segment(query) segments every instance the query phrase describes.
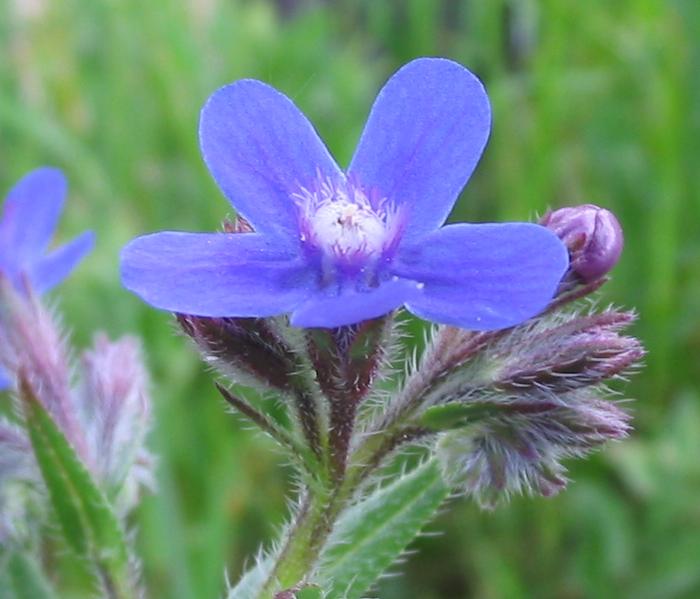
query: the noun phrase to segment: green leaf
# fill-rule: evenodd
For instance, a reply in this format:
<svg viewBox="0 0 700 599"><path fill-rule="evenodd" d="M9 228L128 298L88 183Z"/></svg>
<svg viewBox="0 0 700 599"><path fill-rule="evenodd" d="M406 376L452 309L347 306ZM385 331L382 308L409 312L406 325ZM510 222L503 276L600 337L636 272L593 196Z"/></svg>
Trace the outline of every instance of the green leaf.
<svg viewBox="0 0 700 599"><path fill-rule="evenodd" d="M477 421L486 417L492 416L500 410L506 410L508 405L500 406L494 403L485 404L475 403L470 404L454 403L450 403L432 406L425 410L416 420L414 424L417 426L427 428L434 431L440 431L461 428L472 424Z"/></svg>
<svg viewBox="0 0 700 599"><path fill-rule="evenodd" d="M317 587L307 587L296 592L296 596L295 599L323 599L324 596L322 591Z"/></svg>
<svg viewBox="0 0 700 599"><path fill-rule="evenodd" d="M463 404L451 403L432 406L424 411L417 420L417 425L433 430L437 431L463 427L471 420L471 414L470 409L472 406L468 404Z"/></svg>
<svg viewBox="0 0 700 599"><path fill-rule="evenodd" d="M103 584L113 587L117 597L131 597L127 545L120 524L103 492L97 487L90 474L66 438L36 396L27 381L20 378L20 392L25 418L25 424L42 477L47 488L50 500L67 542L78 554L91 560Z"/></svg>
<svg viewBox="0 0 700 599"><path fill-rule="evenodd" d="M38 564L31 556L18 552L13 552L8 558L6 569L6 574L8 586L8 596L12 596L16 599L55 599L56 596L49 583L44 576ZM0 597L5 596L0 592Z"/></svg>
<svg viewBox="0 0 700 599"><path fill-rule="evenodd" d="M389 567L432 517L450 492L443 481L437 464L433 461L427 461L389 485L380 489L342 515L331 536L327 548L322 556L319 584L327 592L329 597L359 598L384 571Z"/></svg>

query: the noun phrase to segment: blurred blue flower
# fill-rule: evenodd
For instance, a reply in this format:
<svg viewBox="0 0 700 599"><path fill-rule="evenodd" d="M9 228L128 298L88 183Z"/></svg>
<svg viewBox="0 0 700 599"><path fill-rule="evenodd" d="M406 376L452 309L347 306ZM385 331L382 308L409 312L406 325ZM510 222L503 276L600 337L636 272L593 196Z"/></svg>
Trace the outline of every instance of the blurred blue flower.
<svg viewBox="0 0 700 599"><path fill-rule="evenodd" d="M62 210L67 188L65 177L57 168L42 167L29 172L11 189L4 203L0 223L0 279L6 279L22 296L30 292L43 293L62 281L91 248L94 242L93 232L85 232L66 244L46 253ZM7 387L10 383L6 374L0 370L0 388Z"/></svg>
<svg viewBox="0 0 700 599"><path fill-rule="evenodd" d="M307 119L287 97L259 80L240 80L212 94L201 113L200 141L204 159L221 189L256 232L231 234L163 232L134 239L122 252L123 285L157 308L201 316L266 317L290 312L292 325L304 327L335 327L377 317L403 305L415 315L429 320L476 330L490 330L513 326L540 312L550 300L568 266L567 250L555 235L540 225L525 223L443 225L458 196L478 162L490 132L490 106L482 83L464 67L446 59L422 58L405 65L387 83L377 97L349 168L341 171Z"/></svg>

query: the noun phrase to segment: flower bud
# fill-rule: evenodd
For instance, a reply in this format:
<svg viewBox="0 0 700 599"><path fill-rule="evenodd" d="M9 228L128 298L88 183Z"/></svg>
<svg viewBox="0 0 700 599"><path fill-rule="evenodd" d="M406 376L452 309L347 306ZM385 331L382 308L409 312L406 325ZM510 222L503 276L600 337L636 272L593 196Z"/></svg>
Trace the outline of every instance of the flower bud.
<svg viewBox="0 0 700 599"><path fill-rule="evenodd" d="M569 393L559 404L551 401L536 403L517 401L501 405L496 404L484 405L482 417L470 426L443 434L438 444L437 454L445 479L475 499L482 508L491 509L513 494L538 494L546 497L556 494L567 485L566 470L561 461L566 458L583 456L599 448L607 442L625 438L630 430L630 415L613 403L598 399L595 393L585 391Z"/></svg>
<svg viewBox="0 0 700 599"><path fill-rule="evenodd" d="M118 512L127 513L138 503L142 488L151 490L155 487L154 474L155 461L146 447L146 438L150 425L151 402L148 391L149 383L139 340L127 336L112 342L101 332L95 336L93 347L84 353L81 360L82 382L81 404L85 431L93 458L94 470L98 481L115 496Z"/></svg>
<svg viewBox="0 0 700 599"><path fill-rule="evenodd" d="M18 293L7 281L0 280L0 366L4 367L6 377L12 379L22 370L28 382L45 408L61 429L83 461L89 466L93 466L80 420L79 408L71 390L71 371L67 339L56 314L44 306L36 296Z"/></svg>
<svg viewBox="0 0 700 599"><path fill-rule="evenodd" d="M491 372L491 379L498 388L520 393L537 392L545 389L555 394L582 387L603 383L633 368L644 356L645 350L636 338L619 334L620 330L632 324L636 317L634 313L609 310L598 314L574 316L557 324L547 325L534 328L515 345L510 346L512 351L502 353L500 360L494 357ZM496 349L492 355L497 356L502 347Z"/></svg>
<svg viewBox="0 0 700 599"><path fill-rule="evenodd" d="M440 405L451 401L470 402L482 396L509 398L546 395L555 396L576 389L600 385L635 370L646 353L640 341L621 332L636 320L636 313L609 309L600 313L583 314L578 312L560 313L543 317L526 326L516 327L498 337L481 341L474 340L475 353L463 364L451 365L450 346L443 346L444 362L448 364L430 390L428 398L429 405ZM431 376L430 370L425 368L424 377ZM468 341L461 341L463 348Z"/></svg>
<svg viewBox="0 0 700 599"><path fill-rule="evenodd" d="M623 232L617 219L612 212L592 204L586 204L578 206L562 208L546 214L540 223L553 231L567 246L570 256L570 272L586 284L601 278L613 268L619 259L623 246Z"/></svg>

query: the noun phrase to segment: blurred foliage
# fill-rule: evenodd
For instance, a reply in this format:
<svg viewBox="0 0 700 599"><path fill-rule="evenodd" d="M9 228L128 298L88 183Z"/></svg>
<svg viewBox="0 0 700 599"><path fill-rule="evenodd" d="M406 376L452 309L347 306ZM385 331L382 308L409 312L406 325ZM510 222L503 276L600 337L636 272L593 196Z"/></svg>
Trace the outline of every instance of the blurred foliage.
<svg viewBox="0 0 700 599"><path fill-rule="evenodd" d="M613 282L604 289L600 300L638 308L641 318L636 332L649 348L648 365L626 390L634 397L637 429L633 439L573 468L574 484L561 496L548 500L518 499L492 515L457 499L431 529L443 534L422 539L403 576L384 580L377 591L384 598L679 598L700 596L700 400L697 378L700 334L700 4L695 0L441 0L341 0L334 2L231 0L0 0L0 187L4 192L22 174L40 163L61 166L72 183L62 238L89 227L97 231L98 249L62 288L60 302L81 345L96 327L115 335L132 330L144 336L153 371L157 421L152 441L159 458L159 492L145 501L135 523L151 596L167 599L208 599L221 595L224 563L234 580L262 539L271 539L284 519L288 472L270 443L225 414L206 372L166 315L150 309L120 288L117 266L119 248L136 234L160 229L213 230L230 210L200 161L196 134L199 108L213 89L241 77L261 78L284 91L309 115L342 165L348 162L373 98L381 83L406 60L419 55L444 55L467 65L484 80L494 107L494 132L481 164L452 216L456 220L528 219L550 207L591 201L615 210L623 224L628 244Z"/></svg>

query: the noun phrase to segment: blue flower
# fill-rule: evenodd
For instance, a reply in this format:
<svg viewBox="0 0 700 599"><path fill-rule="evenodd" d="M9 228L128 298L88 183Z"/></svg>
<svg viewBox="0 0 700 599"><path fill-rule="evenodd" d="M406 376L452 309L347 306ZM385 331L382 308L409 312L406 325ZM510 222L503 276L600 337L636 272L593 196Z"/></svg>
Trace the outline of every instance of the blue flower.
<svg viewBox="0 0 700 599"><path fill-rule="evenodd" d="M405 65L386 83L376 100L349 168L342 172L300 110L285 95L257 80L242 80L217 90L203 107L200 124L200 141L204 159L219 186L237 210L252 226L255 232L231 234L163 232L136 238L122 250L123 285L157 308L201 316L263 317L289 313L293 325L304 327L335 327L377 317L403 305L420 318L477 330L490 330L513 326L539 313L550 301L568 265L567 250L557 237L542 226L526 223L442 225L480 157L490 132L490 106L482 83L464 67L446 59L422 58Z"/></svg>
<svg viewBox="0 0 700 599"><path fill-rule="evenodd" d="M4 203L0 226L0 274L9 280L19 293L27 293L27 286L37 293L44 293L65 279L68 275L94 244L93 232L85 232L66 244L48 253L47 250L62 210L67 190L67 181L59 169L43 167L32 171L20 179L10 191Z"/></svg>
<svg viewBox="0 0 700 599"><path fill-rule="evenodd" d="M48 247L62 209L67 189L66 179L59 169L44 167L32 171L23 177L10 191L4 203L0 223L0 280L5 279L23 296L31 292L43 293L62 281L92 247L94 240L93 232L85 232L67 244L47 253ZM6 373L0 370L0 389L7 387L10 383Z"/></svg>

